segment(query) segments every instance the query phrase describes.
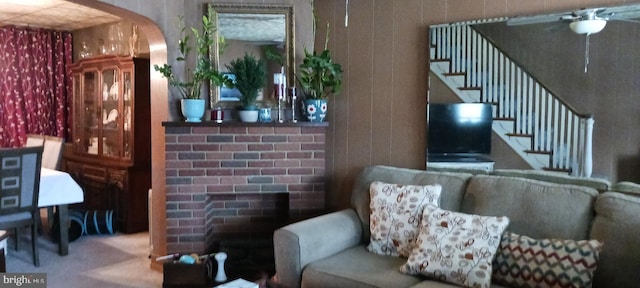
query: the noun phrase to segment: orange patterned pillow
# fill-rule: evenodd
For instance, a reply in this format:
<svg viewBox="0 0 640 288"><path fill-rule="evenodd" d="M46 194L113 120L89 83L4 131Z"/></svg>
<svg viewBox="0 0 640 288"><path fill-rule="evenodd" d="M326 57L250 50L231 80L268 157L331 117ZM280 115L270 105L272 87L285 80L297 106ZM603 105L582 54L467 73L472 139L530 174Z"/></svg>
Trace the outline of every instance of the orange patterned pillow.
<svg viewBox="0 0 640 288"><path fill-rule="evenodd" d="M422 211L427 204L439 206L440 195L442 188L440 185L425 185L427 186L391 184L376 181L370 184L370 224L371 234L370 243L367 248L371 252L382 255L400 256L407 257L413 248L415 240L418 234L418 229Z"/></svg>

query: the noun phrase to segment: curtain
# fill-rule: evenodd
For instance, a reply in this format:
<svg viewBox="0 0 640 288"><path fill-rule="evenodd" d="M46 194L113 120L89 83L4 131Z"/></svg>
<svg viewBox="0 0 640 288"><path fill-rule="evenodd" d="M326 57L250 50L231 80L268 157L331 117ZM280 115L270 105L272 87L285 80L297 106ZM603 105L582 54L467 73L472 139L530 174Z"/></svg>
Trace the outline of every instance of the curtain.
<svg viewBox="0 0 640 288"><path fill-rule="evenodd" d="M72 91L71 73L66 66L72 62L72 33L39 29L20 28L12 26L0 27L0 147L21 147L26 141L26 134L39 134L57 136L66 138L69 133L70 121L69 117Z"/></svg>

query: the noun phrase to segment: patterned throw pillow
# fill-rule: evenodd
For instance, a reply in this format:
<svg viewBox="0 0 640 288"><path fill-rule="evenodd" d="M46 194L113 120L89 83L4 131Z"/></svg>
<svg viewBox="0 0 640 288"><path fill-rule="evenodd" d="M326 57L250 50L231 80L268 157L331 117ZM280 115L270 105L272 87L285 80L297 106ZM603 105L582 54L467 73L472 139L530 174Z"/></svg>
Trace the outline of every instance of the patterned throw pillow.
<svg viewBox="0 0 640 288"><path fill-rule="evenodd" d="M512 287L591 287L602 243L596 240L563 240L543 239L539 240L509 232L505 232L493 263L493 278L495 282Z"/></svg>
<svg viewBox="0 0 640 288"><path fill-rule="evenodd" d="M430 204L439 206L440 195L442 188L440 185L425 185L427 186L390 184L377 181L370 184L370 226L371 234L370 243L367 248L371 252L382 255L400 256L407 257L413 248L418 232L420 218L425 205Z"/></svg>
<svg viewBox="0 0 640 288"><path fill-rule="evenodd" d="M401 272L414 275L421 274L433 279L468 287L490 287L491 283L492 268L491 263L500 243L501 235L508 225L510 220L506 217L498 217L473 215L444 210L434 206L429 205L424 208L421 226L417 242L418 247L413 250L406 263L399 268Z"/></svg>

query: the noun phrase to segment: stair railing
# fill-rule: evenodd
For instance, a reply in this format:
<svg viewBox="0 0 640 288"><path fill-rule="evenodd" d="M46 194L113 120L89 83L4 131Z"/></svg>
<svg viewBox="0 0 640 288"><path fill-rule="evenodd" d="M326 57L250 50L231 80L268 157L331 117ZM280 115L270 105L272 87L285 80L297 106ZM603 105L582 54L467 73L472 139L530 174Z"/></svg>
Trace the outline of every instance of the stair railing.
<svg viewBox="0 0 640 288"><path fill-rule="evenodd" d="M579 113L536 79L520 65L473 28L474 22L430 26L431 61L447 60L449 64L449 75L457 75L465 77L459 90L479 90L479 102L494 104L494 120L513 120L513 132L506 136L513 137L530 137L532 146L523 153L529 154L549 154L549 165L541 169L557 171L566 171L578 176L590 177L592 162L592 140L593 116ZM487 22L494 22L501 19L492 19Z"/></svg>

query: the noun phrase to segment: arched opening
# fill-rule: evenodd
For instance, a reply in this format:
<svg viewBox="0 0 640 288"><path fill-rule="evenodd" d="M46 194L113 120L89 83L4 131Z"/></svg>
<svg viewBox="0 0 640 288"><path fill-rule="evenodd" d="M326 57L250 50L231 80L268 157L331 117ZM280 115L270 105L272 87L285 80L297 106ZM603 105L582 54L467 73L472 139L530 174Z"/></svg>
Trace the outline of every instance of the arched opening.
<svg viewBox="0 0 640 288"><path fill-rule="evenodd" d="M151 70L150 85L151 136L151 170L152 180L151 184L152 192L149 200L152 205L149 212L150 218L149 228L150 242L150 251L152 259L159 255L166 255L166 240L165 175L165 149L164 130L161 123L169 119L168 100L168 91L166 81L157 73ZM161 29L150 19L135 12L93 0L66 0L71 2L116 15L138 26L140 31L146 35L150 48L150 69L155 64L167 63L167 45ZM160 270L161 266L152 261L151 268Z"/></svg>

